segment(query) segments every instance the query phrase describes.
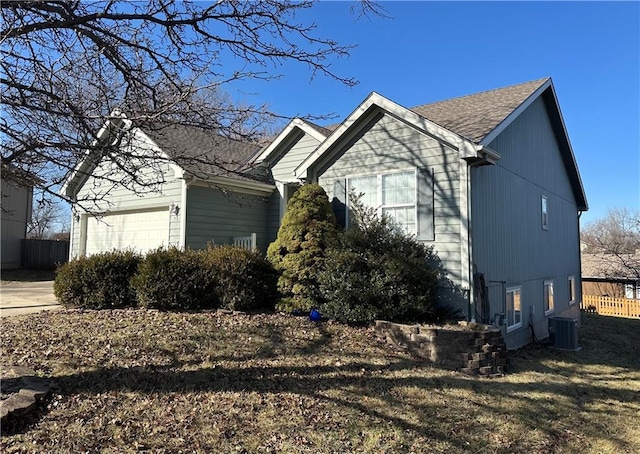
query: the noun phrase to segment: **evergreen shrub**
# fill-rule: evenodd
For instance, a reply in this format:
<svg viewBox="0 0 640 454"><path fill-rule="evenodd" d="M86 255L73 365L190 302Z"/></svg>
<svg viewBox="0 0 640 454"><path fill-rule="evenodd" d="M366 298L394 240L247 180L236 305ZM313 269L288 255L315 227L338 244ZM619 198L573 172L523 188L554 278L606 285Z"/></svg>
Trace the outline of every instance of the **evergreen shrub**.
<svg viewBox="0 0 640 454"><path fill-rule="evenodd" d="M297 190L289 201L276 240L270 244L267 253L267 258L279 274L278 289L282 296L278 304L278 309L290 312L299 311L308 311L319 303L319 295L317 278L318 272L322 269L326 250L337 243L337 223L326 193L322 187L317 184L307 184Z"/></svg>
<svg viewBox="0 0 640 454"><path fill-rule="evenodd" d="M87 309L108 309L130 307L136 306L136 295L130 284L130 280L135 274L139 263L141 259L139 255L131 251L112 251L74 259L58 268L54 282L54 295L59 302L66 307L73 307Z"/></svg>

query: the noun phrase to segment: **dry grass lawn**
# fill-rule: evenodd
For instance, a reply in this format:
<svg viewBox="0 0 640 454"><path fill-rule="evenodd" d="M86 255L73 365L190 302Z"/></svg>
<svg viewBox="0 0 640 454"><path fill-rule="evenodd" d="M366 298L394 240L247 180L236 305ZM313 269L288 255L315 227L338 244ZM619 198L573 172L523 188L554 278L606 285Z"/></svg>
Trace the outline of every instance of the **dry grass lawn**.
<svg viewBox="0 0 640 454"><path fill-rule="evenodd" d="M1 452L172 452L341 453L345 452L542 453L640 453L640 321L585 315L581 332L582 352L565 352L536 346L512 353L511 373L503 378L479 379L423 364L376 341L371 330L351 328L331 323L314 324L304 319L274 315L243 315L168 313L129 310L100 312L64 311L3 319L0 340L2 363L29 366L56 382L54 393L27 425L5 428L0 447Z"/></svg>

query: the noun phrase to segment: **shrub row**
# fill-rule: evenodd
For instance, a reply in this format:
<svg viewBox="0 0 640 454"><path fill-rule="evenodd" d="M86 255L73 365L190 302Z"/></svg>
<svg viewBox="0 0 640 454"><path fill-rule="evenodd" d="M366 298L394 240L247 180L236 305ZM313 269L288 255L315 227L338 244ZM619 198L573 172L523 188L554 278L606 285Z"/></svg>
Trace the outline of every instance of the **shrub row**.
<svg viewBox="0 0 640 454"><path fill-rule="evenodd" d="M164 310L189 310L223 308L233 310L248 310L273 307L276 294L276 275L269 263L257 253L230 246L223 246L200 251L171 249L158 249L150 252L143 257L129 251L115 251L74 259L58 269L54 285L54 293L59 302L65 306L92 309L103 309L139 306Z"/></svg>

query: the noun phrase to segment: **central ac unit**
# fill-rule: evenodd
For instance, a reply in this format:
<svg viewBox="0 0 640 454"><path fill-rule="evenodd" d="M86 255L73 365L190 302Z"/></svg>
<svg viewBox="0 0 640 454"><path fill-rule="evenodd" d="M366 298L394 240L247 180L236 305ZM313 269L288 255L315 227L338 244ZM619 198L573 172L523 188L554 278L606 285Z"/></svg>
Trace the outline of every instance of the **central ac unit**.
<svg viewBox="0 0 640 454"><path fill-rule="evenodd" d="M549 336L551 344L557 348L572 350L577 351L581 349L578 345L578 319L555 317L549 319Z"/></svg>

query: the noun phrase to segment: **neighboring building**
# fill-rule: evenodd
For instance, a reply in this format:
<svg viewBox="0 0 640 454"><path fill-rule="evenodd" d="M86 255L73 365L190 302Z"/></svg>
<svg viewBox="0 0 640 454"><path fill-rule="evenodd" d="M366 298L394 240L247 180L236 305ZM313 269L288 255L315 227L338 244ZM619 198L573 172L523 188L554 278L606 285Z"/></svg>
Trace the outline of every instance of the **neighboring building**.
<svg viewBox="0 0 640 454"><path fill-rule="evenodd" d="M1 269L10 269L19 268L21 264L21 240L26 239L27 225L31 219L33 192L33 185L30 177L25 174L25 177L19 180L13 179L3 178L1 184L1 227L2 231L0 248L1 264ZM13 172L14 176L20 173Z"/></svg>
<svg viewBox="0 0 640 454"><path fill-rule="evenodd" d="M640 278L638 274L640 267L640 253L619 255L611 254L592 254L582 252L582 289L584 295L602 296L615 298L640 299Z"/></svg>
<svg viewBox="0 0 640 454"><path fill-rule="evenodd" d="M451 284L442 290L442 297L466 318L503 325L507 344L512 349L529 343L533 330L538 338L546 337L549 316L578 317L581 295L578 215L587 209L587 201L551 80L544 79L409 109L373 92L339 126L324 128L296 118L268 145L255 153L247 165L236 167L244 172L212 184L206 170L195 180L187 165L164 164L163 181L156 194L141 198L123 190L108 188L108 204L101 205L112 229L101 228L92 217L82 213L74 222L72 237L74 255L135 245L143 249L151 245L123 232L141 222L146 233L152 224L165 226L152 245L173 244L180 246L203 247L209 237L227 243L237 233L257 232L261 251L274 239L289 198L302 182L318 182L326 189L340 223L348 225L349 191L364 193L363 201L394 218L409 233L435 247ZM136 129L136 134L156 152L171 157L173 149L186 146L176 129L173 142ZM81 165L66 189L69 196L96 190L89 179L77 175L99 171L100 167ZM252 198L252 209L232 205L222 193L228 189L227 193ZM226 145L210 147L213 153L225 153ZM255 176L266 172L269 178L257 182ZM158 219L146 222L154 209ZM199 151L202 145L186 142ZM181 207L177 215L169 207Z"/></svg>

